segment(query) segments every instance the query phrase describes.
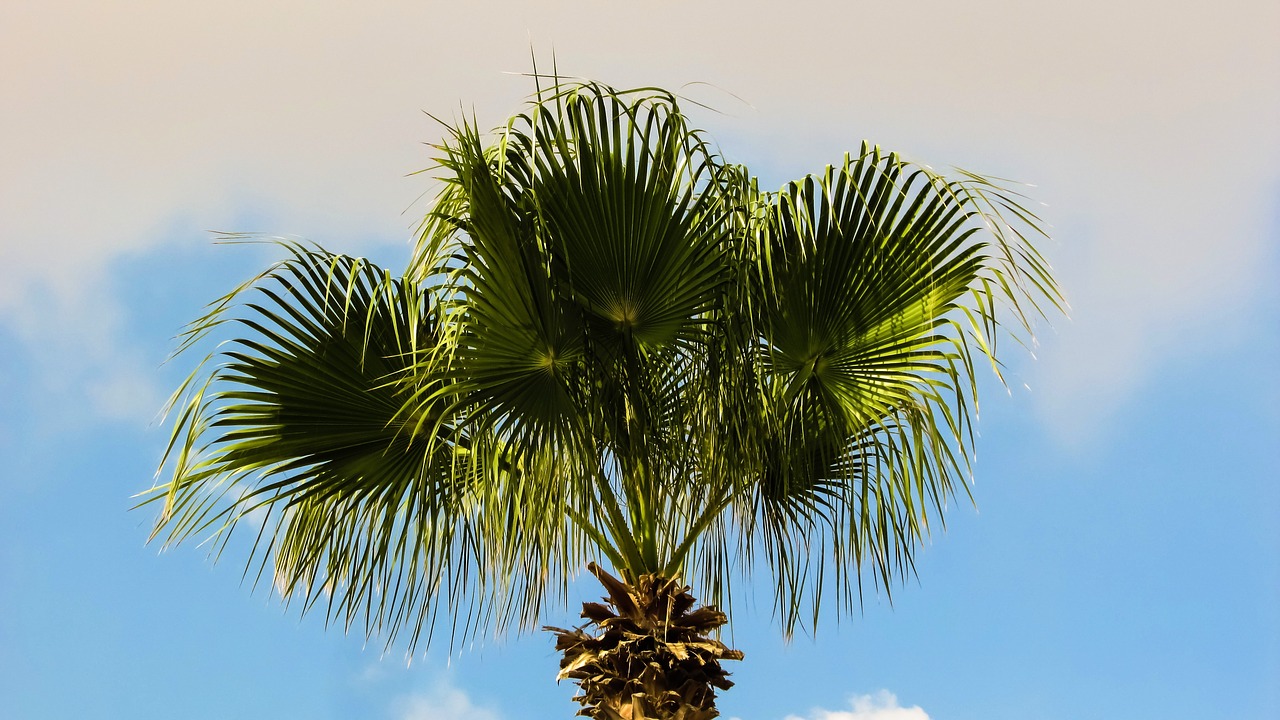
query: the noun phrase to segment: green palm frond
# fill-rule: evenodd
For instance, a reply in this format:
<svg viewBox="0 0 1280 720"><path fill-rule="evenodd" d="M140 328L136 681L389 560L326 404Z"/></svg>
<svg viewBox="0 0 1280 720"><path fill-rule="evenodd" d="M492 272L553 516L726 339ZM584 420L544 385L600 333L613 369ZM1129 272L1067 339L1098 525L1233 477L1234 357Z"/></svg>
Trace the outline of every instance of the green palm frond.
<svg viewBox="0 0 1280 720"><path fill-rule="evenodd" d="M627 583L646 576L694 579L713 604L728 599L736 577L763 564L774 579L776 609L786 632L817 620L825 592L839 612L859 606L865 570L885 593L913 569L915 550L943 520L943 508L968 485L977 403L975 357L998 369L997 338L1028 338L1034 318L1064 303L1034 244L1040 221L1000 182L965 172L951 179L868 145L836 167L765 193L746 168L724 162L667 91L555 82L490 138L464 121L437 147L443 189L431 207L406 275L394 275L356 259L290 244L290 258L218 301L182 344L235 327L238 338L182 387L168 462L173 479L157 487L151 500L164 504L156 530L168 541L230 528L254 511L267 512L253 556L304 609L321 606L329 617L393 637L430 638L438 615L448 615L455 640L480 630L531 627L587 561L607 560Z"/></svg>
<svg viewBox="0 0 1280 720"><path fill-rule="evenodd" d="M800 621L801 598L809 596L815 623L820 594L829 566L843 606L856 607L862 597L860 566L868 562L878 585L888 593L896 579L913 570L913 553L959 488L967 488L977 390L971 359L975 351L994 359L996 305L1015 306L1031 293L1023 287L1050 288L1049 302L1060 300L1042 263L1010 264L1011 254L1036 257L1030 247L1013 247L1006 221L979 202L969 187L865 145L860 155L764 197L770 211L757 230L761 338L757 345L764 397L760 407L748 409L744 426L760 420L761 473L751 505L738 511L748 553L758 531L776 580L777 606L788 630ZM984 190L993 198L999 189L987 183Z"/></svg>
<svg viewBox="0 0 1280 720"><path fill-rule="evenodd" d="M274 583L285 597L299 600L305 609L323 603L329 615L349 625L359 621L391 635L407 625L418 632L433 621L439 600L456 613L469 593L484 593L454 579L475 571L484 551L473 546L475 488L501 474L484 439L404 412L406 398L440 384L409 372L439 351L439 309L424 292L363 260L286 243L290 257L222 301L192 327L197 333L230 323L242 328L243 335L222 349L206 379L186 397L171 441L172 480L154 489L148 501L163 503L156 531L167 543L213 531L223 547L238 523L262 514L259 539L253 546L260 570L270 561Z"/></svg>

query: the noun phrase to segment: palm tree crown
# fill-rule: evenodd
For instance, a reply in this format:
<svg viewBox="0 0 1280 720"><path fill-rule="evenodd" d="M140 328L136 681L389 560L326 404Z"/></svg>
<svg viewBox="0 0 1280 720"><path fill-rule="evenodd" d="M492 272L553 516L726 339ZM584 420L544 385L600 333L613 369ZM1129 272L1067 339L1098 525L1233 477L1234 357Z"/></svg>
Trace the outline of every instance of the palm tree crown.
<svg viewBox="0 0 1280 720"><path fill-rule="evenodd" d="M589 561L606 563L628 584L652 577L696 584L716 603L728 599L733 579L766 566L775 586L775 608L785 631L816 619L821 598L844 610L861 602L863 567L884 591L911 569L913 553L959 488L967 488L978 357L994 366L1001 327L1025 338L1031 318L1062 300L1046 266L1028 239L1040 229L1015 192L963 171L951 179L871 146L776 192L763 192L745 167L725 162L667 92L556 82L490 137L463 121L438 148L443 187L425 220L410 268L400 274L315 247L286 243L288 257L218 301L184 334L184 349L221 324L232 323L238 337L193 374L174 396L175 429L165 463L172 471L151 497L163 506L155 532L168 541L230 530L252 514L262 523L252 557L287 597L388 638L429 639L440 613L451 619L455 641L478 631L537 626L547 600L563 600L570 579Z"/></svg>

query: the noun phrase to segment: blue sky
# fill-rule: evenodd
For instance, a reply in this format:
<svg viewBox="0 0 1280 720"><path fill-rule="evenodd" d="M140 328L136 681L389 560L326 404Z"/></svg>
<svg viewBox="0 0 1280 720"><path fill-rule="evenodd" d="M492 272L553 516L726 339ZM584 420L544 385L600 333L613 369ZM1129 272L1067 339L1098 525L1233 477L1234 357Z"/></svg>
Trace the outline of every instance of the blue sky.
<svg viewBox="0 0 1280 720"><path fill-rule="evenodd" d="M572 687L553 684L556 658L542 633L491 641L449 657L438 646L406 668L402 653L285 610L263 587L251 592L234 551L216 565L194 544L162 553L145 543L151 516L127 508L150 483L166 437L155 413L192 361L161 364L180 325L272 257L266 249L212 247L208 229L295 234L392 265L402 262L428 179L405 174L424 167L439 130L421 111L449 117L463 105L491 125L519 107L530 43L555 50L562 70L618 84L690 85L685 92L722 110L699 117L728 153L776 184L835 161L865 138L939 166L952 164L1028 181L1055 230L1046 249L1072 302L1072 318L1041 329L1036 357L1011 352L1011 392L989 380L983 400L974 508L961 503L919 558L919 578L849 617L785 645L769 615L768 591L734 611L732 643L747 654L720 709L742 720L875 720L1280 717L1280 366L1280 135L1280 52L1273 40L1280 14L1272 2L1227 2L1180 12L1154 2L1039 7L983 0L965 6L789 3L785 15L772 5L655 3L652 14L633 17L626 5L564 1L529 9L514 4L488 11L392 3L376 14L337 5L232 2L196 11L150 2L2 7L0 15L0 450L0 716L18 718L374 718L382 720L513 720L570 716ZM554 625L577 615L569 608L544 618Z"/></svg>

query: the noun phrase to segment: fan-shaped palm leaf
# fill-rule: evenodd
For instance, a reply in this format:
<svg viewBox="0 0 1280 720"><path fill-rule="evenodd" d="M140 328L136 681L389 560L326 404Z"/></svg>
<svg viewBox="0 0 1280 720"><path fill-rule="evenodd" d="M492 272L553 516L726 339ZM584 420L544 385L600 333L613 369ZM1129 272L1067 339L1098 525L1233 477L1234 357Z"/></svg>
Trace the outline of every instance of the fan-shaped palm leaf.
<svg viewBox="0 0 1280 720"><path fill-rule="evenodd" d="M1027 335L1042 305L1062 302L1046 265L1029 241L1039 222L999 183L967 172L950 179L873 147L770 194L743 167L724 163L667 92L583 83L550 86L490 139L463 122L439 148L444 187L433 205L407 276L395 276L360 260L290 245L291 258L215 304L183 345L233 319L245 333L184 386L170 454L174 478L154 491L163 508L157 531L172 541L214 528L227 530L256 509L268 511L254 557L272 569L284 593L370 631L429 638L438 612L450 614L456 633L537 624L543 608L588 560L607 559L620 576L610 600L654 608L686 596L679 580L695 580L715 604L727 599L734 579L763 557L775 581L776 609L786 632L818 618L824 588L836 589L838 611L860 603L864 564L884 591L913 567L913 555L969 473L976 405L975 356L995 360L998 335ZM600 718L641 706L674 714L687 694L711 718L713 693L690 688L683 674L666 701L605 697L626 679L595 683L587 707ZM667 639L668 620L655 616L637 624L655 635L607 647L661 647L674 668L687 661L685 643ZM565 648L597 648L582 631L558 631ZM610 655L609 667L626 667L627 657ZM584 615L605 626L612 613ZM737 657L718 645L714 657Z"/></svg>

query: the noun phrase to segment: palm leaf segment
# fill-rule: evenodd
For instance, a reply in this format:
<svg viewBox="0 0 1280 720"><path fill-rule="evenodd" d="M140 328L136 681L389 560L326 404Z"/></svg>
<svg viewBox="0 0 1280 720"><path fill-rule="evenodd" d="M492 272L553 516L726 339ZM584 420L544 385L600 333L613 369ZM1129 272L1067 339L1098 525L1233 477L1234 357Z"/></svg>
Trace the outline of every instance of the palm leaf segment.
<svg viewBox="0 0 1280 720"><path fill-rule="evenodd" d="M245 332L211 371L198 370L183 391L170 457L173 479L155 490L165 504L157 530L173 541L266 512L268 530L253 552L287 593L371 632L429 636L437 611L447 611L461 637L482 627L532 626L548 597L562 597L572 576L588 561L606 558L627 583L648 576L695 580L717 602L728 597L731 578L764 560L776 582L776 608L787 631L817 612L823 588L835 587L838 610L860 602L863 564L885 590L912 567L912 555L968 473L975 399L974 355L996 362L997 313L1025 335L1041 304L1062 302L1047 268L1022 233L1039 232L1016 195L977 175L948 179L872 148L774 193L762 192L744 168L725 163L681 112L676 97L658 90L619 91L591 83L547 88L490 140L463 122L439 148L444 187L426 220L413 263L402 277L321 250L290 246L291 258L225 298L191 330L192 338L234 318Z"/></svg>

